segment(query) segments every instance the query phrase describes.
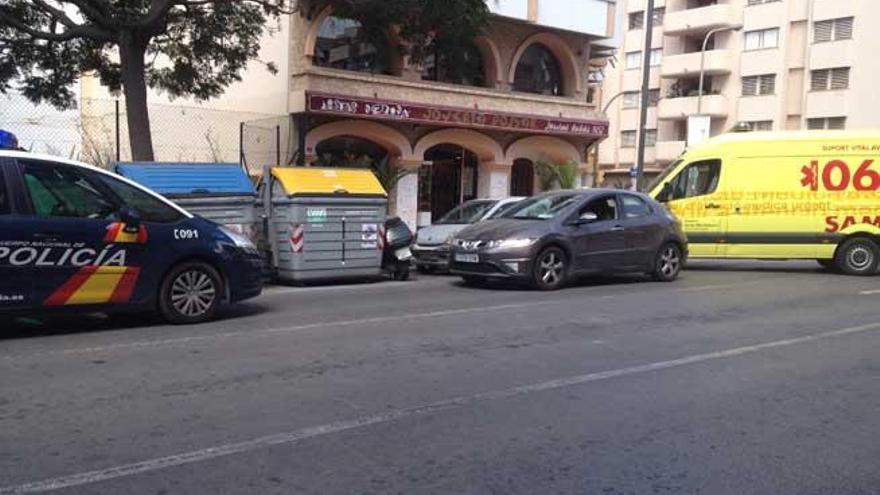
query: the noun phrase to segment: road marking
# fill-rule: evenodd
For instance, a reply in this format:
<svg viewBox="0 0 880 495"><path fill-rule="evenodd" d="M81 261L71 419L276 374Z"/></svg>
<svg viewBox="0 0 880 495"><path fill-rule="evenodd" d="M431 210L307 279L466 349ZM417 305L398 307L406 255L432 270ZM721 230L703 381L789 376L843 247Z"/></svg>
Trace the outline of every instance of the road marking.
<svg viewBox="0 0 880 495"><path fill-rule="evenodd" d="M880 290L867 290L866 291L862 291L861 290L860 295L875 295L880 294Z"/></svg>
<svg viewBox="0 0 880 495"><path fill-rule="evenodd" d="M569 377L528 385L458 397L409 408L399 409L348 420L330 423L257 438L241 442L226 444L104 469L0 488L0 494L15 494L36 493L80 486L121 478L263 449L273 446L296 443L303 440L389 422L410 417L458 409L477 403L507 399L594 382L663 370L755 353L762 351L880 330L880 322L800 337L688 356L676 359Z"/></svg>
<svg viewBox="0 0 880 495"><path fill-rule="evenodd" d="M584 302L583 295L573 297L532 302L523 302L490 306L460 308L419 313L409 313L400 315L314 323L257 330L240 330L187 337L181 337L158 340L139 341L71 349L62 349L23 354L2 356L3 361L8 361L52 355L76 355L125 349L153 348L163 346L185 344L227 338L249 338L298 332L328 327L346 327L369 324L379 324L416 319L427 319L491 311L526 309L543 306ZM655 290L608 294L591 297L590 301L595 301L648 294L667 294L680 292L684 293L724 289L757 285L763 282L747 282L735 284L703 286L659 291Z"/></svg>

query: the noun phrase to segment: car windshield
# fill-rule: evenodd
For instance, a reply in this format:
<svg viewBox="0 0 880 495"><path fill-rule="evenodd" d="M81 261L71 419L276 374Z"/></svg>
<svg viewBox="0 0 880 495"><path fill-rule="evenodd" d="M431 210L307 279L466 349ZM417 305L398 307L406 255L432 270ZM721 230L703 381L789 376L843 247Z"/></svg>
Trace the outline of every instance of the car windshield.
<svg viewBox="0 0 880 495"><path fill-rule="evenodd" d="M647 191L652 191L658 186L664 183L671 173L675 171L678 166L683 160L677 160L671 164L654 180L646 190Z"/></svg>
<svg viewBox="0 0 880 495"><path fill-rule="evenodd" d="M503 218L506 214L519 205L520 201L512 201L510 202L499 207L499 208L486 218L486 220L492 219Z"/></svg>
<svg viewBox="0 0 880 495"><path fill-rule="evenodd" d="M517 204L517 207L509 211L505 218L548 220L556 217L576 200L578 196L577 194L551 194L532 198Z"/></svg>
<svg viewBox="0 0 880 495"><path fill-rule="evenodd" d="M434 224L466 224L478 222L482 217L496 202L495 200L474 200L465 203L457 207L448 213Z"/></svg>

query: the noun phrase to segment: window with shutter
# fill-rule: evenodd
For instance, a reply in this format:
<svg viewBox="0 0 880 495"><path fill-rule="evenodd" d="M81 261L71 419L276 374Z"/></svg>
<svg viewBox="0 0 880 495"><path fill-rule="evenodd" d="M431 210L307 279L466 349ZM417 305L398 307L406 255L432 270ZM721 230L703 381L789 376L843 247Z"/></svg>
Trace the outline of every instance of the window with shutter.
<svg viewBox="0 0 880 495"><path fill-rule="evenodd" d="M638 108L639 104L639 92L627 92L623 94L623 108Z"/></svg>
<svg viewBox="0 0 880 495"><path fill-rule="evenodd" d="M657 129L646 129L645 144L646 147L652 147L656 146L657 138Z"/></svg>
<svg viewBox="0 0 880 495"><path fill-rule="evenodd" d="M827 118L827 129L832 130L844 130L846 126L846 117L835 117L833 118Z"/></svg>
<svg viewBox="0 0 880 495"><path fill-rule="evenodd" d="M847 89L849 85L850 67L844 68L836 68L831 70L831 78L830 89Z"/></svg>
<svg viewBox="0 0 880 495"><path fill-rule="evenodd" d="M825 119L821 118L811 118L807 120L807 130L821 130L825 128Z"/></svg>
<svg viewBox="0 0 880 495"><path fill-rule="evenodd" d="M758 90L760 95L771 95L775 94L775 74L770 74L768 75L764 75L759 77L759 86Z"/></svg>
<svg viewBox="0 0 880 495"><path fill-rule="evenodd" d="M628 148L635 147L636 143L637 135L637 131L621 131L621 147Z"/></svg>
<svg viewBox="0 0 880 495"><path fill-rule="evenodd" d="M757 95L758 87L758 76L750 76L742 78L742 82L743 85L742 90L742 96L753 96Z"/></svg>
<svg viewBox="0 0 880 495"><path fill-rule="evenodd" d="M629 13L629 30L634 30L643 29L644 25L644 11L637 12Z"/></svg>
<svg viewBox="0 0 880 495"><path fill-rule="evenodd" d="M832 20L825 21L821 21L815 22L814 27L814 43L828 42L832 40L832 33L834 24Z"/></svg>
<svg viewBox="0 0 880 495"><path fill-rule="evenodd" d="M653 90L649 90L649 106L651 107L655 107L657 106L660 99L660 90L658 89L651 89Z"/></svg>
<svg viewBox="0 0 880 495"><path fill-rule="evenodd" d="M848 18L843 18L835 20L834 25L834 40L845 40L852 39L853 31L853 24L854 18L850 17Z"/></svg>
<svg viewBox="0 0 880 495"><path fill-rule="evenodd" d="M829 89L829 79L830 71L823 69L821 70L813 70L811 73L811 91L823 91Z"/></svg>

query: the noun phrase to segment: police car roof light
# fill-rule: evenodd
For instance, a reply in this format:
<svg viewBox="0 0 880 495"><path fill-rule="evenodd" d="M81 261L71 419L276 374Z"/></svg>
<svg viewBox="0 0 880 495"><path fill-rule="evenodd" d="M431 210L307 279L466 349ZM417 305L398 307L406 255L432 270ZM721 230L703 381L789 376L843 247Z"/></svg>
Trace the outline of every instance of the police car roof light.
<svg viewBox="0 0 880 495"><path fill-rule="evenodd" d="M0 129L0 149L9 150L16 150L19 148L18 144L18 140L16 136L10 132Z"/></svg>

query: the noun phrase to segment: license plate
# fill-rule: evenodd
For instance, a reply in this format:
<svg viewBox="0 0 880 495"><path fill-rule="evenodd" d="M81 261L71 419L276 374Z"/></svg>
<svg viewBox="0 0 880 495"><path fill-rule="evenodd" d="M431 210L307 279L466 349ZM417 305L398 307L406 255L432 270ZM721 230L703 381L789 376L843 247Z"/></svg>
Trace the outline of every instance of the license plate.
<svg viewBox="0 0 880 495"><path fill-rule="evenodd" d="M463 263L479 263L479 254L468 254L456 253L455 256L455 261Z"/></svg>

